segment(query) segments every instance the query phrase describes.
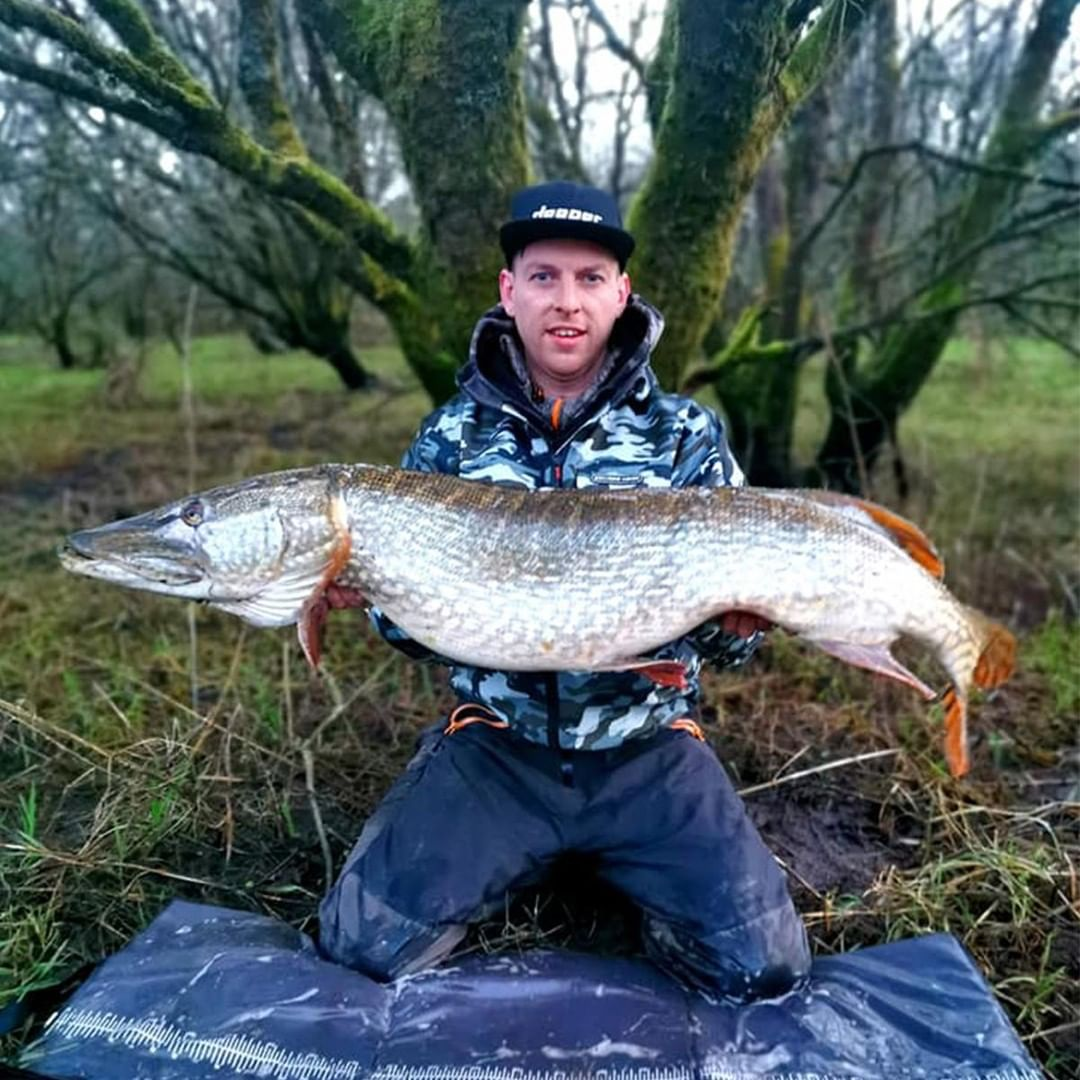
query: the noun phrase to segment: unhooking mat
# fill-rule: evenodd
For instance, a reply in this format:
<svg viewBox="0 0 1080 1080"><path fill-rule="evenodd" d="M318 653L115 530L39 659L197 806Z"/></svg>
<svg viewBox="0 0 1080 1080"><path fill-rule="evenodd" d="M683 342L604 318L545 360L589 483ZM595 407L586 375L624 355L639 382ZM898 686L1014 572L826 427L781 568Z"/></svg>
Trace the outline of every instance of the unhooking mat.
<svg viewBox="0 0 1080 1080"><path fill-rule="evenodd" d="M50 1077L89 1080L222 1080L255 1077L283 1080L735 1080L840 1080L896 1078L942 1080L1038 1080L1039 1074L975 966L954 937L939 934L818 959L807 987L777 999L743 1006L715 1003L679 987L644 961L553 951L466 957L386 986L321 959L306 936L268 917L176 900L123 950L103 963L78 990L24 1056L23 1066Z"/></svg>

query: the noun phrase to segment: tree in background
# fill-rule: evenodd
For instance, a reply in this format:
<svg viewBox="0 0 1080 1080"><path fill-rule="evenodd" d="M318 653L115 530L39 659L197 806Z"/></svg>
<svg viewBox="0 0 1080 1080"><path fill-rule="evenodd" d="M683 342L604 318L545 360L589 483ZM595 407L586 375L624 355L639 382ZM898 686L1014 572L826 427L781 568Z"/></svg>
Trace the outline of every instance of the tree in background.
<svg viewBox="0 0 1080 1080"><path fill-rule="evenodd" d="M755 184L757 302L736 309L727 322L731 332L706 365L689 374L685 386L714 385L728 414L737 450L755 483L821 483L849 490L865 490L883 449L897 445L897 423L930 375L964 311L990 307L1076 353L1068 339L1076 324L1077 250L1072 242L1080 212L1076 148L1060 139L1080 124L1078 101L1055 101L1049 79L1076 5L1070 0L1044 0L1024 27L1018 2L994 9L970 1L952 7L943 25L932 25L932 5L921 30L908 27L906 52L901 54L895 0L882 0L849 62L806 103ZM804 361L824 350L828 358L825 392L831 420L813 466L804 473L792 461L792 428ZM894 456L901 496L907 484L899 451Z"/></svg>
<svg viewBox="0 0 1080 1080"><path fill-rule="evenodd" d="M72 173L71 144L66 130L56 125L46 131L38 130L34 155L25 152L33 134L20 126L17 113L6 112L8 138L0 151L0 183L7 192L0 221L0 296L6 322L17 319L49 346L63 369L104 364L107 344L101 330L88 316L89 305L103 300L115 286L114 280L130 256L117 232L98 219L85 217L69 196L68 179Z"/></svg>
<svg viewBox="0 0 1080 1080"><path fill-rule="evenodd" d="M336 287L358 293L384 312L413 371L436 402L449 395L477 313L490 304L500 257L493 239L513 190L531 179L530 152L541 172L588 176L624 195L637 181L628 137L642 93L654 148L628 214L639 244L631 270L636 286L663 310L669 325L655 361L667 385L715 385L753 481L783 484L799 477L790 452L795 396L806 357L825 349L831 357L829 398L834 420L817 462L822 476L840 486L862 485L964 309L978 300L976 269L1041 154L1076 123L1074 106L1047 120L1040 108L1076 0L1041 0L1012 65L979 63L978 4L956 5L970 20L972 102L969 130L944 152L934 116L899 114L899 100L939 105L922 73L955 61L953 44L939 49L940 27L911 45L907 72L897 72L896 15L888 0L771 0L758 4L672 0L665 6L657 45L648 60L639 55L647 13L638 13L621 39L597 0L540 0L528 36L526 0L241 0L221 6L140 0L0 0L0 71L106 113L118 137L134 143L143 128L183 154L215 163L235 178L191 216L239 250L275 222L277 252L297 252L300 229L315 267L326 267L315 306L326 312ZM417 223L413 232L391 219L364 173L364 147L382 119L392 130ZM605 94L615 120L609 161L591 160L584 109ZM612 89L590 90L588 56L599 48L622 59L626 73ZM936 195L928 223L925 192L885 191L910 158L920 163ZM759 272L746 276L747 202L758 214ZM551 22L570 19L578 48L568 57L553 46ZM905 229L909 244L927 258L897 255L891 238ZM168 253L158 228L143 241L164 259ZM1057 195L1075 201L1076 184L1061 180ZM870 97L869 123L850 123ZM236 198L259 211L230 216ZM942 174L961 175L966 187L940 183ZM856 35L867 14L875 14L871 34ZM240 280L259 285L249 263ZM897 280L911 292L895 300ZM746 302L729 311L736 291Z"/></svg>
<svg viewBox="0 0 1080 1080"><path fill-rule="evenodd" d="M517 0L397 3L318 0L293 7L268 0L239 0L236 96L208 62L182 58L166 27L175 5L127 0L48 2L2 0L0 22L10 30L0 51L0 69L148 128L184 151L206 156L265 194L290 203L322 250L340 253L342 277L387 314L410 365L436 400L449 394L477 312L488 305L500 260L492 239L505 214L510 193L529 180L522 70L526 2ZM709 16L699 3L682 0L668 14L683 29L667 31L669 84L657 131L658 150L633 217L647 258L637 270L645 292L664 291L664 235L678 236L711 203L729 207L725 220L717 220L681 256L687 268L706 250L723 248L761 152L860 22L861 5L831 0L808 31L806 23L818 5L779 2L721 5ZM301 24L356 88L380 101L394 126L420 221L416 238L405 235L301 131L284 74L289 62L287 23ZM721 170L704 178L690 160L661 167L687 135L695 151L710 149ZM708 292L715 299L724 284L711 268ZM688 128L709 132L704 146ZM692 325L678 337L693 342Z"/></svg>
<svg viewBox="0 0 1080 1080"><path fill-rule="evenodd" d="M143 266L159 266L199 286L205 295L230 309L259 347L301 348L327 360L350 390L369 386L372 380L355 353L348 334L356 293L337 273L338 254L311 243L290 204L269 197L202 158L189 155L182 163L161 136L119 118L37 88L9 84L7 117L19 117L27 135L18 154L24 165L40 158L54 128L64 129L68 148L66 170L53 170L56 184L84 222L101 220L104 232L116 228L125 234ZM300 26L284 26L290 60L283 65L285 87L308 139L323 148L355 190L371 189L378 199L396 178L398 160L386 121L373 112L372 101L350 100L338 92ZM238 22L228 8L189 8L175 5L163 27L172 48L204 76L225 101L235 96L229 88L238 64ZM362 144L356 133L355 120L366 121L370 136ZM302 73L295 55L299 50L307 60ZM6 217L18 217L9 206Z"/></svg>

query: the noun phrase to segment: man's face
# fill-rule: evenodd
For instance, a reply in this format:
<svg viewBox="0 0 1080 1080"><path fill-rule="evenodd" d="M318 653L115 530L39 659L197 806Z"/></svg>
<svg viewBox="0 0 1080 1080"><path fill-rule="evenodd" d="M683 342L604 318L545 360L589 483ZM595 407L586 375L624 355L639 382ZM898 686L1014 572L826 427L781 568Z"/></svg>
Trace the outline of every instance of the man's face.
<svg viewBox="0 0 1080 1080"><path fill-rule="evenodd" d="M512 268L499 273L500 296L504 308L514 319L525 350L526 361L534 381L550 396L576 396L588 389L602 361L613 324L624 310L630 294L630 281L611 252L587 241L561 239L533 242L515 257Z"/></svg>

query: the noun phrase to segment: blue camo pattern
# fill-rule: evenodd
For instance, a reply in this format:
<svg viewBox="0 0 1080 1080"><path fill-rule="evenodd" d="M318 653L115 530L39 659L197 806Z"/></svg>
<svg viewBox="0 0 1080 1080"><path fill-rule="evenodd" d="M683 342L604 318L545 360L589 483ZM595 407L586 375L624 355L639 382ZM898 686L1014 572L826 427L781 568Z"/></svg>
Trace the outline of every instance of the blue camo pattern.
<svg viewBox="0 0 1080 1080"><path fill-rule="evenodd" d="M578 408L567 432L556 432L526 387L516 384L492 386L493 377L513 369L506 356L476 356L476 342L499 340L504 354L515 349L510 324L500 307L492 310L480 323L501 333L474 334L474 354L459 380L464 389L425 419L401 462L403 468L527 488L574 487L638 488L741 485L745 479L728 448L722 425L715 413L691 399L662 391L647 361L662 324L657 312L635 295L630 302L646 331L611 370L610 381L623 374L624 392L605 397L600 387L589 398L594 407ZM681 661L687 669L689 689L662 687L635 673L545 673L493 671L445 660L413 641L375 608L370 617L380 634L412 658L450 664L450 684L460 700L485 706L528 739L550 746L556 728L561 749L607 749L650 734L680 718L696 716L701 666L705 659L724 667L742 664L754 653L762 634L746 640L724 633L714 621L655 651L655 658ZM636 367L629 382L625 379L629 365ZM499 400L499 408L478 399Z"/></svg>

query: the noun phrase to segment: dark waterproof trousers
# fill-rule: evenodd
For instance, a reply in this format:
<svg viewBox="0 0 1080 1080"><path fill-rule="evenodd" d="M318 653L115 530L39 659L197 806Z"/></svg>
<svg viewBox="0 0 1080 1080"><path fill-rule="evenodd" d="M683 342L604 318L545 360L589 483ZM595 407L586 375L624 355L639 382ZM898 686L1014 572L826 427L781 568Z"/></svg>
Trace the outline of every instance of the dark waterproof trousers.
<svg viewBox="0 0 1080 1080"><path fill-rule="evenodd" d="M327 957L383 981L435 964L462 939L468 923L502 908L508 890L539 879L557 856L571 851L593 856L598 873L642 908L645 950L653 961L685 984L740 1000L783 992L808 970L810 960L805 931L776 861L764 845L712 749L687 731L668 729L608 751L558 752L480 722L449 734L435 727L422 734L417 755L367 822L338 879L320 906L320 946Z"/></svg>

